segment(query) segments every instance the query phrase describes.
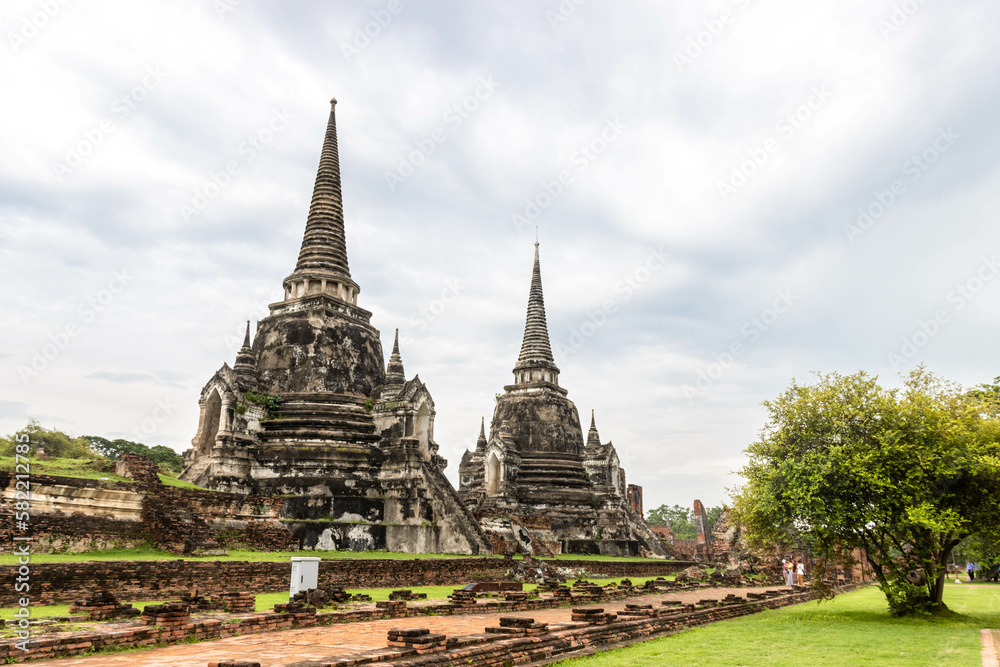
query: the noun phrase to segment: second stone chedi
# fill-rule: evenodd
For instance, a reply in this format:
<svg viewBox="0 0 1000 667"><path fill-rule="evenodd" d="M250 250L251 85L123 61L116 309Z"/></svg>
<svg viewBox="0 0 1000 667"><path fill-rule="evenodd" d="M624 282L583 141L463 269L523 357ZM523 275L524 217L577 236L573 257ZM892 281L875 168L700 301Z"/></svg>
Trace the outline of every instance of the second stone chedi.
<svg viewBox="0 0 1000 667"><path fill-rule="evenodd" d="M536 242L525 327L520 354L513 370L514 380L497 399L488 439L483 427L475 451L465 451L459 468L460 496L488 532L501 535L504 542L526 552L543 555L565 553L619 555L668 555L663 543L642 517L641 488L627 484L613 443L601 443L593 414L585 444L577 408L568 398L567 390L559 386L559 371L552 354L545 312L538 246Z"/></svg>

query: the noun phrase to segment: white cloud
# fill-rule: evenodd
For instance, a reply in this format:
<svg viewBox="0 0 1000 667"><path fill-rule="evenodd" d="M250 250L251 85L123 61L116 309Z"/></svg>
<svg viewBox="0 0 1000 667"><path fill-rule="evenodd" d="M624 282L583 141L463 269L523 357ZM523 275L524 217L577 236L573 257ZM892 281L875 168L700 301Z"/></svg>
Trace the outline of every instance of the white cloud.
<svg viewBox="0 0 1000 667"><path fill-rule="evenodd" d="M337 96L349 255L361 297L387 342L399 325L407 371L427 381L438 405L436 436L454 469L506 382L519 348L531 262L532 225L518 233L510 219L587 144L610 118L629 126L540 213L543 271L552 343L564 341L640 262L649 248L665 247L671 258L574 354L558 358L564 384L584 417L595 407L602 436L616 442L632 482L644 485L646 505L720 501L765 415L759 403L813 370L870 371L894 378L887 356L1000 241L991 213L999 179L996 123L1000 9L994 3L928 4L885 37L878 22L891 18L893 2L714 2L584 4L553 28L540 4L523 1L448 8L411 2L350 62L339 47L385 3L239 4L221 19L210 2L187 0L163 8L112 0L67 4L15 52L9 41L38 10L37 2L20 0L4 4L0 80L8 103L0 107L0 276L4 280L1 431L13 431L33 414L72 432L128 436L164 399L178 406L148 441L183 449L195 432L197 390L224 361L231 362L243 323L280 295L280 281L294 267L331 95ZM968 384L991 379L999 285L989 285L920 351L933 370ZM851 245L842 229L947 125L962 136L871 229ZM483 75L501 84L398 189L390 192L383 175L473 89ZM681 392L773 302L775 291L792 285L802 296L702 397L690 403ZM279 108L294 118L202 212L185 222L179 209ZM122 268L136 278L27 384L17 373ZM725 202L717 184L770 137L780 148ZM673 57L725 8L736 18L681 72ZM52 167L108 117L115 126L73 172L60 180ZM790 137L780 133L779 120L806 102L816 85L832 94ZM461 298L420 330L414 323L450 278L460 281ZM114 114L114 102L142 84L150 66L167 73L124 118Z"/></svg>

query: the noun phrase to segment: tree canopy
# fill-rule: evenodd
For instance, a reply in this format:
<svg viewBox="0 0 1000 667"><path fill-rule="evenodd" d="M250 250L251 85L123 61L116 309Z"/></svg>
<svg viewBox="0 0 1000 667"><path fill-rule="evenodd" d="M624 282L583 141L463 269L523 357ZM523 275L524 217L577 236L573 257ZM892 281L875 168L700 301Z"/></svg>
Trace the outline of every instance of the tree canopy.
<svg viewBox="0 0 1000 667"><path fill-rule="evenodd" d="M37 420L30 420L27 425L12 436L0 440L0 455L7 456L14 456L16 443L23 441L23 436L28 435L29 450L33 455L41 445L50 455L55 457L93 459L99 456L90 447L89 442L83 438L74 438L58 430L42 428Z"/></svg>
<svg viewBox="0 0 1000 667"><path fill-rule="evenodd" d="M144 444L122 439L109 440L99 436L82 436L93 450L102 456L112 460L117 460L124 453L147 456L158 465L162 464L173 472L179 472L183 470L183 461L181 455L172 449L162 445L150 447Z"/></svg>
<svg viewBox="0 0 1000 667"><path fill-rule="evenodd" d="M750 462L740 471L746 482L734 495L735 507L746 537L758 545L804 541L820 559L842 559L855 548L862 549L894 614L941 610L947 561L958 542L985 527L997 526L1000 515L1000 422L989 390L968 392L931 374L921 367L910 373L901 389L885 389L863 371L852 375L820 375L812 385L793 384L775 400L763 402L770 416L757 441L746 450Z"/></svg>
<svg viewBox="0 0 1000 667"><path fill-rule="evenodd" d="M30 420L27 425L12 436L0 439L0 456L14 456L16 443L22 441L21 436L28 435L29 451L33 456L40 445L52 456L61 458L88 459L106 458L115 461L124 453L148 456L155 463L175 472L183 471L183 461L181 455L170 448L162 445L150 447L141 443L120 439L111 440L98 436L83 436L75 438L57 429L45 429L35 420Z"/></svg>

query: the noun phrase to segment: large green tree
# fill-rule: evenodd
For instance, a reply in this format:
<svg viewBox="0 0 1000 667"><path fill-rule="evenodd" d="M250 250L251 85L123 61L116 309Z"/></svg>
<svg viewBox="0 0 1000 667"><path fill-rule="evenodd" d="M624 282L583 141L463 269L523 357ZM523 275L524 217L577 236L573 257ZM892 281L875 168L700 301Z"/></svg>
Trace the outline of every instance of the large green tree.
<svg viewBox="0 0 1000 667"><path fill-rule="evenodd" d="M770 416L758 440L747 449L749 461L741 472L746 481L733 498L746 537L758 546L802 540L822 559L836 559L856 548L862 549L894 614L941 610L946 565L956 544L983 526L996 526L1000 517L1000 425L988 392L967 392L919 368L906 378L902 389L885 389L868 374L818 376L812 385L793 384L775 400L764 402Z"/></svg>

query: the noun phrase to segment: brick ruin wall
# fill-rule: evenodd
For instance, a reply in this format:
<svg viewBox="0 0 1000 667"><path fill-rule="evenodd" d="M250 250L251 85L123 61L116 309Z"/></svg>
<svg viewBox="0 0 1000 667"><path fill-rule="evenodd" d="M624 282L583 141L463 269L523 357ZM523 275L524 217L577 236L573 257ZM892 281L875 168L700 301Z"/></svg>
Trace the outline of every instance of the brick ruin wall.
<svg viewBox="0 0 1000 667"><path fill-rule="evenodd" d="M277 517L284 498L252 496L166 486L148 481L122 482L31 474L30 526L34 553L75 552L134 547L150 541L182 544L195 523L217 547L282 550L297 542ZM12 553L15 530L14 516L16 509L15 478L11 471L0 471L0 553Z"/></svg>
<svg viewBox="0 0 1000 667"><path fill-rule="evenodd" d="M287 590L290 582L291 562L195 561L90 561L86 562L31 564L31 600L36 605L68 603L97 591L113 590L120 600L131 601L172 599L197 589L202 595L244 591L259 593ZM473 581L505 580L513 562L499 557L392 560L388 559L344 559L320 561L320 587L335 584L347 588L373 588L442 585L459 585ZM653 560L645 561L596 561L560 559L549 563L553 566L616 578L627 577L664 576L690 566L690 562ZM17 596L13 593L17 565L0 565L0 578L3 582L0 592L0 606L16 605Z"/></svg>

